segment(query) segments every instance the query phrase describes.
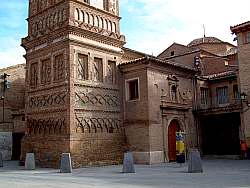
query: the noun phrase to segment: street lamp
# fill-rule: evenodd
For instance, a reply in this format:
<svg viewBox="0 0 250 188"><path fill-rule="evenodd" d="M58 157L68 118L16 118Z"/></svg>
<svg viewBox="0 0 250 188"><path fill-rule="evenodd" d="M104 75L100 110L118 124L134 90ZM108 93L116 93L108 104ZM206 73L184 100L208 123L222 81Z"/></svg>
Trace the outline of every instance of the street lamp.
<svg viewBox="0 0 250 188"><path fill-rule="evenodd" d="M244 92L243 91L240 95L242 101L245 102L248 107L250 107L250 103L248 101L248 95Z"/></svg>
<svg viewBox="0 0 250 188"><path fill-rule="evenodd" d="M247 94L244 92L243 92L240 94L241 98L242 101L246 101L247 99Z"/></svg>

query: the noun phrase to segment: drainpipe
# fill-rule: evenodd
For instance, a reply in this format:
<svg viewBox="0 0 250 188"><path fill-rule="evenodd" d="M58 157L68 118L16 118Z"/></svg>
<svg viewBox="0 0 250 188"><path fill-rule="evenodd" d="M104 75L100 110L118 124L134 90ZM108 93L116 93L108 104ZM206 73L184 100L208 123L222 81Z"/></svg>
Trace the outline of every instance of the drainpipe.
<svg viewBox="0 0 250 188"><path fill-rule="evenodd" d="M163 108L163 102L161 98L161 103L162 103L161 107L162 119L162 126L163 138L162 136L163 140L162 141L163 145L163 149L164 159L164 163L166 163L166 153L165 138L165 134L164 123ZM162 88L162 97L164 92L164 91Z"/></svg>

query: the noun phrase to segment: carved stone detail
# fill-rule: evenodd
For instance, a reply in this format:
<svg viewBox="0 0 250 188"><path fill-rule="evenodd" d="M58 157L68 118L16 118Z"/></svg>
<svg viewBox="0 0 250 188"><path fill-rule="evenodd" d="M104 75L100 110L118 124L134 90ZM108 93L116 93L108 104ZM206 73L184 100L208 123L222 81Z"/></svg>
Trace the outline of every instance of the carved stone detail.
<svg viewBox="0 0 250 188"><path fill-rule="evenodd" d="M27 122L27 131L29 135L46 135L61 134L65 133L66 125L65 118L57 119L51 118L47 118L49 119L28 119Z"/></svg>

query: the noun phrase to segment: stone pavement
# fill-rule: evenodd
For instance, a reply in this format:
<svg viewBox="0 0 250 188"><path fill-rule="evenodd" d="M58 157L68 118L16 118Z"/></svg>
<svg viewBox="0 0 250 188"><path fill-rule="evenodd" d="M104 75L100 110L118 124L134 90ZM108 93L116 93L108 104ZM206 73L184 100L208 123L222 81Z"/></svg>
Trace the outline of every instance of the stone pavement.
<svg viewBox="0 0 250 188"><path fill-rule="evenodd" d="M66 188L64 187L73 188L97 188L101 187L106 188L137 188L141 187L148 188L152 187L159 188L229 188L250 188L250 161L234 160L204 160L203 165L204 173L200 174L191 174L187 173L187 164L185 164L181 167L175 163L168 164L170 163L149 166L143 165L136 165L136 174L122 174L122 166L113 166L88 168L74 169L72 174L59 174L60 170L50 169L37 169L33 171L24 170L24 167L17 167L17 163L9 162L5 162L5 167L0 169L0 188Z"/></svg>

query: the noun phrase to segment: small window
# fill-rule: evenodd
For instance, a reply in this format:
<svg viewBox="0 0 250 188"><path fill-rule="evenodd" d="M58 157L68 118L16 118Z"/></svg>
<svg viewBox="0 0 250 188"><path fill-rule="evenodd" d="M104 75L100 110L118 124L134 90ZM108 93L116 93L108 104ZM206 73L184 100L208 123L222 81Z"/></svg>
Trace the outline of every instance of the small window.
<svg viewBox="0 0 250 188"><path fill-rule="evenodd" d="M135 80L131 80L127 81L127 99L131 101L134 100L139 100L139 79L133 79Z"/></svg>
<svg viewBox="0 0 250 188"><path fill-rule="evenodd" d="M80 80L87 80L88 78L88 57L87 55L79 54L78 53L77 68L77 79Z"/></svg>
<svg viewBox="0 0 250 188"><path fill-rule="evenodd" d="M174 56L175 54L175 52L173 51L171 51L171 56Z"/></svg>
<svg viewBox="0 0 250 188"><path fill-rule="evenodd" d="M95 57L94 59L93 66L93 79L94 81L103 82L103 59Z"/></svg>
<svg viewBox="0 0 250 188"><path fill-rule="evenodd" d="M246 35L246 43L250 43L250 33L249 31Z"/></svg>
<svg viewBox="0 0 250 188"><path fill-rule="evenodd" d="M240 93L238 87L238 85L233 85L233 87L234 99L240 99Z"/></svg>
<svg viewBox="0 0 250 188"><path fill-rule="evenodd" d="M116 77L116 62L114 61L108 61L107 72L107 82L110 84L114 84L116 80L115 81Z"/></svg>
<svg viewBox="0 0 250 188"><path fill-rule="evenodd" d="M201 94L201 104L204 105L208 105L209 103L209 89L207 88L202 88L201 86L200 90Z"/></svg>
<svg viewBox="0 0 250 188"><path fill-rule="evenodd" d="M218 104L225 104L229 103L229 99L228 88L226 85L226 87L222 87L216 88L217 100Z"/></svg>

